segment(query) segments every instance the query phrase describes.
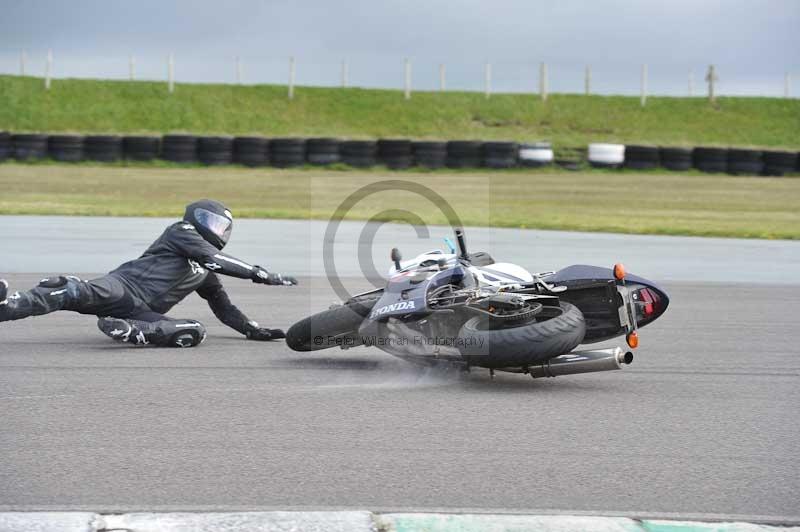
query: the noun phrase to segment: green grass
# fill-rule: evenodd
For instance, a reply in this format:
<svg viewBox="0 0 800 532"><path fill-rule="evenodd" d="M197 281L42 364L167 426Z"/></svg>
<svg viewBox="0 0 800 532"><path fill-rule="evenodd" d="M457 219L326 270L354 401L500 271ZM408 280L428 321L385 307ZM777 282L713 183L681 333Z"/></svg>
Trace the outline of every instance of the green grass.
<svg viewBox="0 0 800 532"><path fill-rule="evenodd" d="M0 164L0 214L45 214L135 216L181 216L185 205L199 196L212 197L227 203L238 217L328 219L344 198L361 187L384 179L401 179L421 183L447 198L466 225L656 234L791 239L800 239L800 178L763 178L700 174L644 173L601 171L572 172L547 170L515 170L488 175L469 171L393 172L384 170L334 171L315 168L294 170L196 167L99 165L29 164ZM349 219L367 219L387 210L409 209L431 225L447 223L438 206L405 192L383 192L359 203L347 214ZM396 212L377 216L378 220L396 220Z"/></svg>
<svg viewBox="0 0 800 532"><path fill-rule="evenodd" d="M260 134L271 136L403 137L445 139L463 138L527 140L550 140L558 146L580 146L597 141L683 145L723 145L800 148L800 99L753 98L720 98L714 106L703 98L650 97L644 109L636 97L610 96L553 95L543 103L535 95L501 94L485 99L482 94L462 92L417 92L406 102L399 91L297 87L295 100L287 100L286 87L268 85L246 86L201 84L177 84L175 94L167 94L166 83L60 79L54 80L51 90L45 92L41 78L0 76L0 128L15 131L122 133L136 132L159 133L184 131L202 134Z"/></svg>

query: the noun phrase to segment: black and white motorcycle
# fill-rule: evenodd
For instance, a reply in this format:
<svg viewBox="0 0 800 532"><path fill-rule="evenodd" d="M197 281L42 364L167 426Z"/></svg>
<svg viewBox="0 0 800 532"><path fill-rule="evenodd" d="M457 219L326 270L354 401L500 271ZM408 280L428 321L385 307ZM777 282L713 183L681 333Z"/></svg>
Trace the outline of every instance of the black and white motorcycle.
<svg viewBox="0 0 800 532"><path fill-rule="evenodd" d="M495 262L487 253L468 253L463 230L456 230L457 247L447 238L450 253L436 250L425 253L405 262L396 248L392 250L390 276L386 287L359 294L338 305L295 323L287 333L286 342L295 351L312 351L334 347L348 348L360 345L375 346L391 354L416 363L437 364L444 361L461 365L466 369L474 367L529 374L534 378L619 369L633 360L632 350L639 346L638 329L652 322L663 314L670 302L666 292L652 281L626 273L622 264L616 264L612 269L576 264L559 271L534 274L515 264ZM611 339L625 335L627 348L573 351L577 346Z"/></svg>

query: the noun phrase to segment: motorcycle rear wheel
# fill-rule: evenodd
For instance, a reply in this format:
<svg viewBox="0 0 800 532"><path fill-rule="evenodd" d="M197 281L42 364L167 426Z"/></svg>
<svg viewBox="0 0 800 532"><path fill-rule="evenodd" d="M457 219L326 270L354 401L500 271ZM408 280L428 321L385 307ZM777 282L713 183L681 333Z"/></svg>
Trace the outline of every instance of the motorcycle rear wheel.
<svg viewBox="0 0 800 532"><path fill-rule="evenodd" d="M561 300L559 307L545 307L535 320L527 323L503 325L498 323L487 316L476 316L463 323L459 333L459 350L463 358L472 365L491 368L512 367L523 367L543 362L549 359L570 352L582 342L586 329L583 315L577 307Z"/></svg>

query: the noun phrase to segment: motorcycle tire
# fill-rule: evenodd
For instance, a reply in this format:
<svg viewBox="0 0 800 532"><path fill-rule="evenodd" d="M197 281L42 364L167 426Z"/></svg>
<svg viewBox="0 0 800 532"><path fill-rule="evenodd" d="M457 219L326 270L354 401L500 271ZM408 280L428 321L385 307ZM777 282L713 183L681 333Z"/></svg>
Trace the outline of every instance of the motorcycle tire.
<svg viewBox="0 0 800 532"><path fill-rule="evenodd" d="M471 365L491 368L522 367L541 363L554 357L569 353L582 342L586 331L586 327L583 315L577 307L561 300L560 308L546 307L537 317L537 321L530 322L515 326L492 328L490 318L483 316L473 317L463 324L458 335L460 342L459 349L463 358ZM549 313L555 314L551 318L538 321Z"/></svg>
<svg viewBox="0 0 800 532"><path fill-rule="evenodd" d="M336 347L353 347L362 343L358 335L358 329L377 301L377 298L360 299L313 315L301 320L290 327L286 334L286 343L292 350L303 352L314 351Z"/></svg>

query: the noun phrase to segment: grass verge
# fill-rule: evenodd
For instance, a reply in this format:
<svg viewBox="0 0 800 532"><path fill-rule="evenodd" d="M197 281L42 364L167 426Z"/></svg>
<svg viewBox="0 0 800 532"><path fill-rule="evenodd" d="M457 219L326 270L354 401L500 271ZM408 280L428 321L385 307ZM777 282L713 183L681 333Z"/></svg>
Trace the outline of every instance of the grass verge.
<svg viewBox="0 0 800 532"><path fill-rule="evenodd" d="M656 234L784 239L800 239L800 178L762 178L704 174L640 173L590 170L583 172L519 169L489 174L471 171L399 172L368 170L346 172L305 168L291 170L161 166L30 164L0 164L0 214L143 216L180 216L186 204L200 197L211 197L227 203L239 217L268 218L327 219L348 195L368 184L387 179L402 180L423 184L445 197L466 225ZM391 221L404 218L396 210L409 210L431 224L447 223L439 206L402 190L376 194L352 207L346 218Z"/></svg>

